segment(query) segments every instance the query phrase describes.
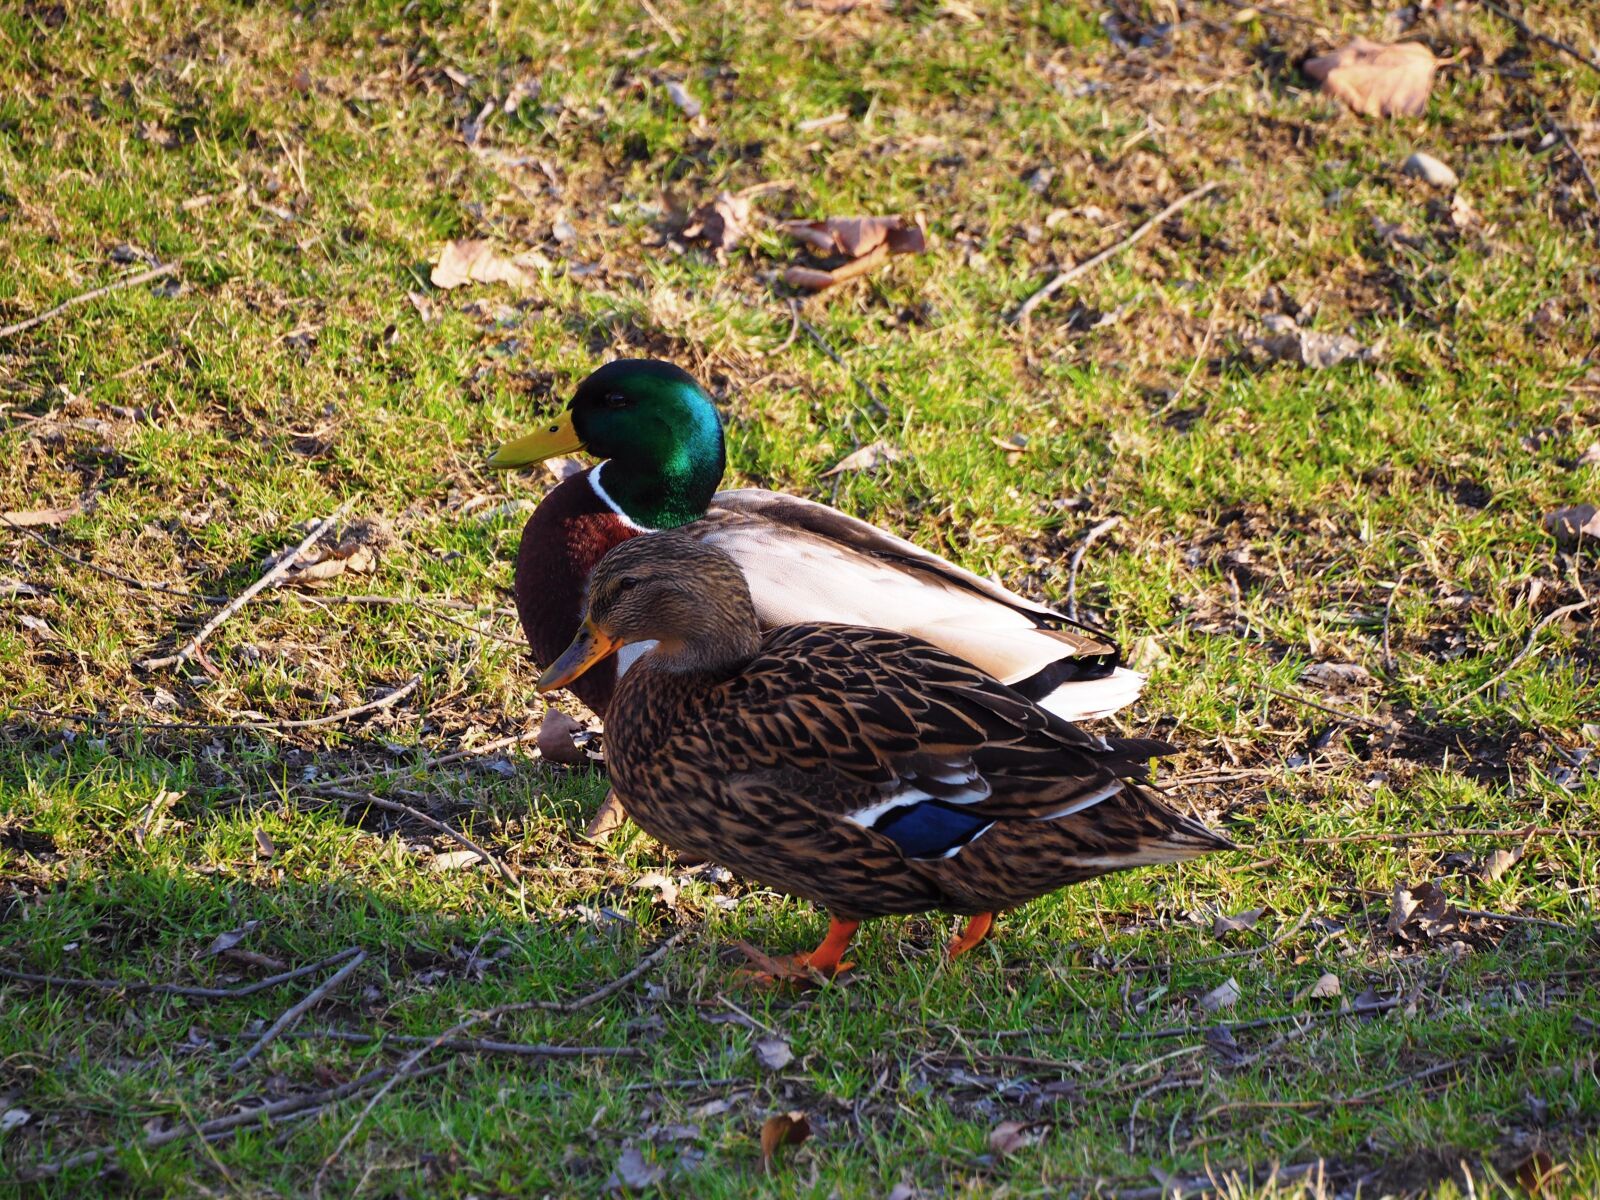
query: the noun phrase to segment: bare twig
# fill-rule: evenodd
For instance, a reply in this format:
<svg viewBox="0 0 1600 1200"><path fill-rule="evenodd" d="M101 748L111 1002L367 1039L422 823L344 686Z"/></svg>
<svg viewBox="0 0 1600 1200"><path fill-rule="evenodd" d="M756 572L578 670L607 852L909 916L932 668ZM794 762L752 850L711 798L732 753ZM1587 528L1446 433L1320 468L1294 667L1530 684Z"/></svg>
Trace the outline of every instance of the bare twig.
<svg viewBox="0 0 1600 1200"><path fill-rule="evenodd" d="M185 1125L151 1133L133 1142L101 1146L61 1159L39 1164L18 1173L17 1178L27 1181L53 1177L64 1172L93 1164L131 1147L148 1150L186 1139L193 1131L208 1140L232 1130L259 1122L280 1120L286 1117L308 1115L363 1091L390 1073L388 1067L368 1072L345 1084L251 1108L202 1123L192 1131ZM435 1073L446 1068L442 1065L417 1072L418 1076Z"/></svg>
<svg viewBox="0 0 1600 1200"><path fill-rule="evenodd" d="M318 794L401 813L421 822L450 837L467 849L475 853L488 865L493 867L509 887L521 894L522 886L517 877L503 861L490 853L460 831L410 805L378 797L371 794L324 787L318 787Z"/></svg>
<svg viewBox="0 0 1600 1200"><path fill-rule="evenodd" d="M1525 826L1521 827L1476 828L1445 828L1427 829L1408 832L1376 832L1337 836L1269 839L1256 844L1263 847L1277 845L1333 845L1372 842L1401 843L1416 840L1460 839L1471 838L1507 838L1524 839L1538 837L1569 837L1579 839L1600 838L1600 829L1572 829L1555 826L1547 827Z"/></svg>
<svg viewBox="0 0 1600 1200"><path fill-rule="evenodd" d="M1566 54L1600 74L1600 62L1584 54L1569 44L1532 29L1526 22L1491 0L1479 0L1484 7L1518 28L1523 35Z"/></svg>
<svg viewBox="0 0 1600 1200"><path fill-rule="evenodd" d="M1226 1028L1230 1033L1291 1022L1324 1020L1342 1016L1361 1016L1387 1011L1404 1003L1405 996L1396 996L1348 1010L1305 1011L1275 1015L1236 1023L1225 1023L1218 1026L1176 1026L1144 1030L1123 1031L1114 1035L1121 1040L1141 1040L1188 1036L1203 1036L1210 1028Z"/></svg>
<svg viewBox="0 0 1600 1200"><path fill-rule="evenodd" d="M855 373L821 333L808 321L799 315L798 306L793 311L800 326L829 359L845 371L852 381L869 400L880 415L887 415L887 407L869 384ZM870 422L876 431L876 423Z"/></svg>
<svg viewBox="0 0 1600 1200"><path fill-rule="evenodd" d="M1448 714L1463 705L1469 700L1493 687L1504 679L1535 651L1538 634L1549 625L1559 619L1589 609L1595 602L1594 598L1559 607L1549 613L1534 625L1522 649L1500 670L1483 683L1445 707L1441 714Z"/></svg>
<svg viewBox="0 0 1600 1200"><path fill-rule="evenodd" d="M380 1034L376 1035L336 1029L295 1030L287 1036L305 1040L330 1040L356 1044L430 1045L435 1049L453 1052L499 1054L528 1057L612 1057L639 1058L645 1056L645 1051L632 1047L619 1047L506 1042L489 1039L456 1038L440 1042L432 1037Z"/></svg>
<svg viewBox="0 0 1600 1200"><path fill-rule="evenodd" d="M366 715L392 707L411 693L419 686L422 676L418 673L388 693L376 700L341 710L321 717L297 720L247 723L243 728L264 729L300 729L318 727L336 723L353 717Z"/></svg>
<svg viewBox="0 0 1600 1200"><path fill-rule="evenodd" d="M685 931L680 931L670 936L645 956L628 972L571 1002L529 1001L501 1007L493 1012L498 1015L530 1009L567 1013L577 1012L620 991L653 969L660 960L685 937Z"/></svg>
<svg viewBox="0 0 1600 1200"><path fill-rule="evenodd" d="M1299 1101L1272 1100L1266 1101L1239 1101L1220 1104L1200 1115L1196 1120L1203 1122L1226 1111L1265 1109L1311 1109L1353 1107L1366 1103L1379 1096L1406 1086L1417 1083L1465 1065L1471 1059L1459 1059L1431 1067L1345 1097L1328 1097Z"/></svg>
<svg viewBox="0 0 1600 1200"><path fill-rule="evenodd" d="M1058 274L1024 301L1009 318L1011 323L1019 324L1027 320L1037 307L1067 284L1123 252L1176 213L1220 186L1220 181L1212 180L1186 194L1143 223L1124 239L1088 259Z"/></svg>
<svg viewBox="0 0 1600 1200"><path fill-rule="evenodd" d="M145 670L154 670L178 664L190 658L211 634L260 592L271 586L294 566L301 554L317 542L349 508L353 502L353 497L343 502L334 513L317 523L297 547L281 556L273 567L267 571L253 584L218 612L178 651L171 655L143 660L135 665Z"/></svg>
<svg viewBox="0 0 1600 1200"><path fill-rule="evenodd" d="M199 600L210 603L225 603L226 597L205 595L157 583L147 582L85 560L65 551L37 532L9 520L5 514L0 514L0 522L32 538L51 552L75 564L139 590L163 593L187 599Z"/></svg>
<svg viewBox="0 0 1600 1200"><path fill-rule="evenodd" d="M115 281L72 297L53 308L35 316L0 329L0 339L28 330L73 307L117 291L136 286L173 273L180 267L175 261L165 264Z"/></svg>
<svg viewBox="0 0 1600 1200"><path fill-rule="evenodd" d="M1076 549L1070 562L1068 584L1066 594L1066 615L1071 620L1077 620L1076 586L1079 571L1086 552L1095 541L1118 525L1122 518L1118 516L1113 516L1098 523L1089 530Z"/></svg>
<svg viewBox="0 0 1600 1200"><path fill-rule="evenodd" d="M1412 732L1397 725L1362 716L1323 704L1304 696L1271 688L1262 688L1267 694L1320 711L1345 721L1395 736L1426 744L1446 744L1443 740L1434 736Z"/></svg>
<svg viewBox="0 0 1600 1200"><path fill-rule="evenodd" d="M67 987L129 995L172 995L200 999L225 999L246 997L318 972L362 953L359 947L351 946L324 960L249 983L230 987L209 987L136 981L65 977L35 974L0 966L0 976L18 981L56 987Z"/></svg>
<svg viewBox="0 0 1600 1200"><path fill-rule="evenodd" d="M257 1057L278 1037L291 1028L313 1007L325 998L349 977L367 958L365 951L360 951L324 982L287 1010L242 1054L230 1064L229 1071L235 1073L241 1070Z"/></svg>
<svg viewBox="0 0 1600 1200"><path fill-rule="evenodd" d="M668 36L675 47L682 43L682 36L669 20L662 14L650 0L638 0L640 6L651 20L659 26Z"/></svg>
<svg viewBox="0 0 1600 1200"><path fill-rule="evenodd" d="M1393 657L1391 643L1391 624L1395 601L1405 580L1406 568L1399 573L1387 599L1384 612L1382 628L1382 661L1385 674L1392 676L1395 668L1395 661Z"/></svg>
<svg viewBox="0 0 1600 1200"><path fill-rule="evenodd" d="M523 1002L495 1007L470 1017L423 1043L398 1066L370 1100L321 1165L313 1182L312 1196L320 1200L322 1184L327 1172L342 1154L375 1107L389 1091L409 1075L426 1054L455 1040L470 1028L504 1015L533 1008L577 1011L619 990L654 966L684 935L680 932L670 937L639 962L636 967L617 979L568 1005L553 1005L549 1002Z"/></svg>

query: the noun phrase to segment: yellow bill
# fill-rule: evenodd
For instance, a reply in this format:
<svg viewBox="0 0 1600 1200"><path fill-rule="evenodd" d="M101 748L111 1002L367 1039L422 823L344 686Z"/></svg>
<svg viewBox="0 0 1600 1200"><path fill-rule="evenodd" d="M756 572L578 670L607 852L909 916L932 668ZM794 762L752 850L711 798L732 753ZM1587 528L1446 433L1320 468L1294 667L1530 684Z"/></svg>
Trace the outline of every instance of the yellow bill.
<svg viewBox="0 0 1600 1200"><path fill-rule="evenodd" d="M586 620L566 650L545 670L536 683L537 692L544 693L566 686L583 675L586 671L618 650L624 643L592 625Z"/></svg>
<svg viewBox="0 0 1600 1200"><path fill-rule="evenodd" d="M488 459L490 469L505 470L531 466L552 457L583 449L584 444L574 427L570 411L566 411L550 419L537 430L500 446Z"/></svg>

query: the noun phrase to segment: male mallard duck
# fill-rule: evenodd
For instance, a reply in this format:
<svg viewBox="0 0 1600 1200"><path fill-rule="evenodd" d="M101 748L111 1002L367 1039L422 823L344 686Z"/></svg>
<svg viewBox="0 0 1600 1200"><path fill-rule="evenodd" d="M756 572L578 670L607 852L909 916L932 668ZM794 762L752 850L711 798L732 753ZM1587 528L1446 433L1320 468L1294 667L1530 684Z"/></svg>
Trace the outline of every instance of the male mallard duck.
<svg viewBox="0 0 1600 1200"><path fill-rule="evenodd" d="M709 859L763 884L814 901L831 914L828 937L795 965L833 973L859 921L872 917L944 909L971 917L947 950L953 958L983 940L996 914L1068 884L1120 869L1177 861L1231 846L1226 839L1166 807L1140 785L1147 757L1172 749L1157 741L1093 737L929 641L897 631L801 622L762 632L750 589L733 558L685 530L622 542L592 572L585 618L572 643L539 678L540 691L568 685L625 644L652 643L617 683L607 717L608 770L631 815L647 832L679 851Z"/></svg>
<svg viewBox="0 0 1600 1200"><path fill-rule="evenodd" d="M1143 677L1119 666L1117 645L1061 615L876 528L821 504L760 489L716 491L725 467L723 431L715 405L691 376L669 362L618 359L593 372L578 387L568 409L534 432L499 448L488 461L492 468L514 469L582 449L606 461L564 480L546 496L524 526L515 572L514 593L521 621L537 662L550 663L578 628L586 580L608 549L636 535L682 526L731 555L746 575L762 628L797 622L834 622L890 628L917 635L969 661L1067 720L1112 712L1136 699ZM577 681L573 691L603 717L617 676L644 648L631 647Z"/></svg>

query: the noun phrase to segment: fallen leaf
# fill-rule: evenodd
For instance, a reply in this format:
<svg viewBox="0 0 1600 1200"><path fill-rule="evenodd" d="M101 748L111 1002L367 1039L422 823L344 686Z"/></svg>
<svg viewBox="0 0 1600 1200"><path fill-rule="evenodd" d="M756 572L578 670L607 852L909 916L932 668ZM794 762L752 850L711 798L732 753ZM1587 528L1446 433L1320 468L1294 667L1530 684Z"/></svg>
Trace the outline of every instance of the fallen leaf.
<svg viewBox="0 0 1600 1200"><path fill-rule="evenodd" d="M1425 111L1438 61L1426 46L1415 42L1383 45L1358 36L1352 43L1329 54L1308 59L1302 66L1305 73L1357 114L1369 116L1416 116Z"/></svg>
<svg viewBox="0 0 1600 1200"><path fill-rule="evenodd" d="M1202 1037L1209 1050L1225 1065L1234 1066L1245 1062L1248 1056L1241 1050L1230 1029L1225 1025L1207 1027Z"/></svg>
<svg viewBox="0 0 1600 1200"><path fill-rule="evenodd" d="M820 221L789 221L782 225L786 232L823 254L841 254L849 258L861 258L880 246L886 246L889 254L921 253L926 250L926 228L924 218L918 214L909 221L902 217L883 217L831 218Z"/></svg>
<svg viewBox="0 0 1600 1200"><path fill-rule="evenodd" d="M1262 908L1255 908L1232 915L1216 914L1213 924L1213 937L1221 940L1226 934L1242 932L1252 929L1266 910Z"/></svg>
<svg viewBox="0 0 1600 1200"><path fill-rule="evenodd" d="M22 614L17 617L20 625L37 636L44 641L59 641L59 637L46 619L26 614Z"/></svg>
<svg viewBox="0 0 1600 1200"><path fill-rule="evenodd" d="M761 1154L764 1168L770 1173L773 1167L777 1150L784 1145L800 1145L812 1134L807 1114L802 1111L793 1110L766 1119L761 1126L760 1135Z"/></svg>
<svg viewBox="0 0 1600 1200"><path fill-rule="evenodd" d="M625 824L628 818L619 795L612 789L607 792L599 809L584 830L584 837L597 841L602 840L613 831Z"/></svg>
<svg viewBox="0 0 1600 1200"><path fill-rule="evenodd" d="M1393 936L1404 941L1419 942L1456 930L1459 926L1459 912L1449 904L1442 889L1434 882L1430 881L1411 887L1397 883L1393 893L1388 929Z"/></svg>
<svg viewBox="0 0 1600 1200"><path fill-rule="evenodd" d="M1351 360L1366 362L1376 357L1373 349L1346 335L1300 329L1291 318L1278 314L1273 314L1263 321L1270 332L1258 341L1270 356L1281 361L1291 362L1313 369L1326 369Z"/></svg>
<svg viewBox="0 0 1600 1200"><path fill-rule="evenodd" d="M1546 514L1543 520L1544 527L1562 548L1573 548L1586 539L1592 544L1600 541L1600 510L1593 504L1584 503L1559 509Z"/></svg>
<svg viewBox="0 0 1600 1200"><path fill-rule="evenodd" d="M1223 983L1199 999L1199 1004L1204 1011L1212 1013L1232 1007L1239 1000L1241 993L1236 978L1231 977Z"/></svg>
<svg viewBox="0 0 1600 1200"><path fill-rule="evenodd" d="M666 1171L663 1166L647 1161L637 1148L629 1147L620 1154L612 1174L604 1186L608 1192L628 1190L644 1190L654 1186L665 1177Z"/></svg>
<svg viewBox="0 0 1600 1200"><path fill-rule="evenodd" d="M1523 852L1521 846L1511 849L1496 849L1487 856L1478 873L1480 878L1488 882L1495 882L1502 878L1507 871L1521 859Z"/></svg>
<svg viewBox="0 0 1600 1200"><path fill-rule="evenodd" d="M554 708L547 710L537 735L536 744L542 757L547 761L570 766L586 766L590 762L585 752L574 743L573 735L583 731L582 725L564 712Z"/></svg>
<svg viewBox="0 0 1600 1200"><path fill-rule="evenodd" d="M990 1150L997 1155L1005 1156L1038 1143L1043 1140L1048 1127L1038 1122L1028 1122L1009 1120L998 1124L988 1134L987 1143Z"/></svg>
<svg viewBox="0 0 1600 1200"><path fill-rule="evenodd" d="M683 231L685 238L704 242L720 253L733 249L743 241L749 231L751 204L749 198L724 191L718 194L714 200L695 209Z"/></svg>
<svg viewBox="0 0 1600 1200"><path fill-rule="evenodd" d="M1517 1184L1532 1200L1543 1200L1547 1192L1547 1188L1556 1178L1563 1168L1556 1163L1547 1151L1540 1149L1534 1151L1514 1169L1514 1177Z"/></svg>
<svg viewBox="0 0 1600 1200"><path fill-rule="evenodd" d="M659 872L651 871L642 875L631 884L633 888L641 890L655 890L665 904L669 907L675 906L679 895L679 888L669 877Z"/></svg>
<svg viewBox="0 0 1600 1200"><path fill-rule="evenodd" d="M1369 670L1360 664L1336 662L1323 662L1309 665L1302 673L1301 680L1325 689L1336 690L1364 685L1372 682L1372 676Z"/></svg>
<svg viewBox="0 0 1600 1200"><path fill-rule="evenodd" d="M1421 179L1433 186L1443 188L1455 188L1459 183L1459 178L1454 170L1446 163L1434 156L1418 150L1410 155L1402 165L1401 170L1406 176Z"/></svg>
<svg viewBox="0 0 1600 1200"><path fill-rule="evenodd" d="M789 1043L781 1037L768 1037L757 1040L754 1046L754 1055L758 1063L767 1070L779 1071L793 1060L793 1053Z"/></svg>
<svg viewBox="0 0 1600 1200"><path fill-rule="evenodd" d="M269 859L275 856L276 848L272 839L263 829L256 827L253 832L257 856L263 859Z"/></svg>
<svg viewBox="0 0 1600 1200"><path fill-rule="evenodd" d="M32 1118L31 1112L25 1109L19 1108L9 1108L0 1113L0 1134L7 1133L29 1122Z"/></svg>
<svg viewBox="0 0 1600 1200"><path fill-rule="evenodd" d="M1482 218L1465 194L1457 191L1451 197L1448 213L1450 225L1458 231L1464 231L1483 227Z"/></svg>
<svg viewBox="0 0 1600 1200"><path fill-rule="evenodd" d="M412 290L407 292L407 299L424 325L433 325L438 319L437 310L432 302L424 293Z"/></svg>
<svg viewBox="0 0 1600 1200"><path fill-rule="evenodd" d="M15 511L0 513L0 525L9 525L17 527L31 527L59 525L87 511L83 501L75 501L68 505L57 508Z"/></svg>
<svg viewBox="0 0 1600 1200"><path fill-rule="evenodd" d="M476 283L504 283L520 288L529 286L532 280L526 271L513 260L496 254L488 239L466 239L447 242L430 274L430 279L434 286L448 290Z"/></svg>
<svg viewBox="0 0 1600 1200"><path fill-rule="evenodd" d="M1323 999L1339 997L1342 993L1342 986L1339 977L1332 973L1324 973L1311 985L1302 991L1296 998L1297 1000L1310 999Z"/></svg>
<svg viewBox="0 0 1600 1200"><path fill-rule="evenodd" d="M437 853L430 862L429 869L435 873L443 873L473 866L482 862L482 856L472 850L463 849Z"/></svg>
<svg viewBox="0 0 1600 1200"><path fill-rule="evenodd" d="M900 460L903 456L900 451L881 439L860 448L848 455L822 474L820 478L827 478L848 471L873 470L883 464Z"/></svg>
<svg viewBox="0 0 1600 1200"><path fill-rule="evenodd" d="M381 551L391 545L394 539L392 526L386 518L374 517L352 521L339 535L334 545L327 547L319 545L311 547L300 554L295 564L278 582L278 586L323 582L345 574L374 574L378 569Z"/></svg>
<svg viewBox="0 0 1600 1200"><path fill-rule="evenodd" d="M748 942L741 940L734 945L753 965L757 973L774 981L790 981L809 984L813 978L808 969L797 964L792 957L775 958Z"/></svg>
<svg viewBox="0 0 1600 1200"><path fill-rule="evenodd" d="M203 956L214 956L234 948L250 933L260 925L259 920L250 920L240 927L220 934L212 941Z"/></svg>
<svg viewBox="0 0 1600 1200"><path fill-rule="evenodd" d="M700 115L703 109L701 102L689 93L681 82L670 80L665 85L665 89L671 101L684 115L692 120Z"/></svg>
<svg viewBox="0 0 1600 1200"><path fill-rule="evenodd" d="M546 471L557 483L588 470L586 464L574 458L563 456L556 456L543 461L542 465Z"/></svg>
<svg viewBox="0 0 1600 1200"><path fill-rule="evenodd" d="M1600 465L1600 440L1589 445L1576 461L1576 465L1579 467Z"/></svg>

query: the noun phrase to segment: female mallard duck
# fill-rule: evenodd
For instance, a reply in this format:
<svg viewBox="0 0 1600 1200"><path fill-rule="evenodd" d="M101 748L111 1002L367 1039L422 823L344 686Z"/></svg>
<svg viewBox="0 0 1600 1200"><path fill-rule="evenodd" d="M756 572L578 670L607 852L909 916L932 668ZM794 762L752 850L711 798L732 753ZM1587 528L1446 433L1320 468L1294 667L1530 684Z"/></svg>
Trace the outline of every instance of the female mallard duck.
<svg viewBox="0 0 1600 1200"><path fill-rule="evenodd" d="M582 448L606 461L557 485L525 524L513 581L518 613L537 662L550 663L577 630L585 585L592 570L610 548L640 534L688 525L697 537L729 553L746 575L762 628L797 622L837 622L895 629L924 638L979 667L1065 719L1105 715L1135 700L1143 677L1119 666L1115 644L1056 613L902 540L821 504L756 488L717 492L726 461L722 428L715 406L691 376L669 362L619 359L596 370L580 384L566 412L545 422L538 431L500 447L488 461L496 469L518 468ZM631 647L576 682L574 692L603 717L617 676L644 648Z"/></svg>
<svg viewBox="0 0 1600 1200"><path fill-rule="evenodd" d="M625 644L653 642L618 682L607 717L608 770L631 815L645 830L678 851L707 858L761 883L813 901L828 910L832 921L824 943L795 965L833 973L860 920L943 908L971 918L947 949L951 958L975 946L988 932L995 914L1071 883L1120 869L1182 860L1231 845L1226 839L1166 807L1139 784L1147 757L1171 748L1149 740L1107 740L1088 734L950 653L905 632L800 622L761 633L751 591L731 556L684 530L623 542L591 574L586 616L572 643L539 678L540 691L566 686Z"/></svg>

